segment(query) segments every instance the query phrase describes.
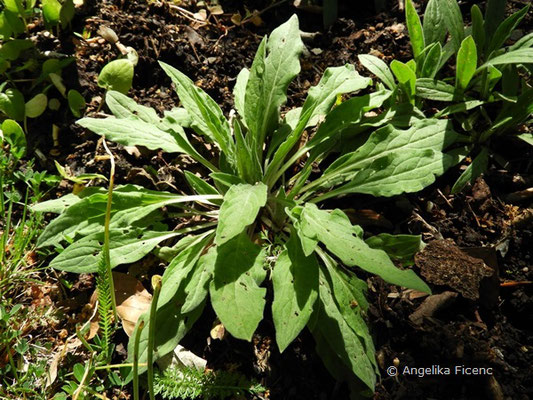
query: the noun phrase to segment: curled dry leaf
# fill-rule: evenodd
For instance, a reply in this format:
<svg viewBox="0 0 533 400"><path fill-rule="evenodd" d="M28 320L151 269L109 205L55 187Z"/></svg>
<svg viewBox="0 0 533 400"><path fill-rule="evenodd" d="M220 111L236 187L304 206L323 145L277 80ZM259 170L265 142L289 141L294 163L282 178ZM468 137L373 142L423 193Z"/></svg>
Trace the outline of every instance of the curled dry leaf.
<svg viewBox="0 0 533 400"><path fill-rule="evenodd" d="M122 321L123 328L127 335L131 336L138 319L142 314L150 308L152 296L137 279L129 275L117 272L113 272L113 276L115 288L115 293L117 305L117 313Z"/></svg>

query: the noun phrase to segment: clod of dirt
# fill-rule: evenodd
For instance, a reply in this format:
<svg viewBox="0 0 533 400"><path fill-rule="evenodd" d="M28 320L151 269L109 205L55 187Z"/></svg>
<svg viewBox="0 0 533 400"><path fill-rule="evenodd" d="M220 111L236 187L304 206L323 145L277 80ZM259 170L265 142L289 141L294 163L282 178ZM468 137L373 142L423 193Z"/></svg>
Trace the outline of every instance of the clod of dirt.
<svg viewBox="0 0 533 400"><path fill-rule="evenodd" d="M438 285L445 285L455 290L468 299L475 300L479 298L479 286L482 279L493 275L493 270L487 266L482 260L472 257L468 255L458 248L452 240L448 239L444 240L436 240L431 242L425 247L423 251L415 255L415 263L421 270L422 276L429 282Z"/></svg>

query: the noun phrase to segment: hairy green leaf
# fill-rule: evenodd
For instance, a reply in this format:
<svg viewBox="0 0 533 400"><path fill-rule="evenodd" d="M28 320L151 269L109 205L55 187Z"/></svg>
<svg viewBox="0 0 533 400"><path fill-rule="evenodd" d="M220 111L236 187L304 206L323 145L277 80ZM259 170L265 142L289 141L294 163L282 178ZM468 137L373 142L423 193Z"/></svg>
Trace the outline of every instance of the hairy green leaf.
<svg viewBox="0 0 533 400"><path fill-rule="evenodd" d="M251 242L246 234L242 233L221 246L217 246L217 254L214 277L210 284L210 295L213 308L225 328L236 338L250 341L259 323L263 318L266 289L258 286L265 277L265 271L263 270L264 252L261 251L261 247Z"/></svg>
<svg viewBox="0 0 533 400"><path fill-rule="evenodd" d="M105 65L98 77L98 86L99 86L107 90L113 90L125 94L131 89L134 72L134 66L128 59L117 59L119 60L114 60Z"/></svg>
<svg viewBox="0 0 533 400"><path fill-rule="evenodd" d="M381 249L387 253L391 259L396 260L404 264L413 264L414 262L413 258L416 253L422 250L422 245L421 236L415 235L407 235L403 234L399 235L394 235L383 233L371 237L365 240L366 244L375 249Z"/></svg>
<svg viewBox="0 0 533 400"><path fill-rule="evenodd" d="M468 36L463 41L457 55L456 72L456 81L455 86L461 93L465 90L470 82L476 71L477 63L477 53L476 44L472 36Z"/></svg>
<svg viewBox="0 0 533 400"><path fill-rule="evenodd" d="M256 218L261 207L266 204L267 196L267 187L262 182L255 185L244 184L232 185L224 197L224 201L220 209L219 218L219 222L217 228L215 242L219 246L227 242L241 233L249 225L253 223Z"/></svg>
<svg viewBox="0 0 533 400"><path fill-rule="evenodd" d="M457 2L457 0L439 0L439 3L443 3L442 4L443 17L451 36L450 41L454 52L458 51L465 36L464 31L464 24L461 11Z"/></svg>
<svg viewBox="0 0 533 400"><path fill-rule="evenodd" d="M442 10L442 5L440 0L429 0L425 10L423 22L423 32L426 45L433 43L442 43L447 33L447 27L444 14Z"/></svg>
<svg viewBox="0 0 533 400"><path fill-rule="evenodd" d="M384 251L370 248L364 241L355 234L354 228L347 217L342 211L337 209L331 212L320 210L313 204L307 203L302 211L300 228L302 235L324 243L328 250L335 255L347 266L357 266L366 271L377 275L390 283L411 288L429 293L430 291L426 284L411 270L401 270L394 266L390 259Z"/></svg>
<svg viewBox="0 0 533 400"><path fill-rule="evenodd" d="M417 12L413 4L412 0L406 0L405 5L405 12L407 25L409 33L410 40L414 58L418 59L426 45L425 43L423 31L421 22Z"/></svg>
<svg viewBox="0 0 533 400"><path fill-rule="evenodd" d="M497 28L494 34L491 39L487 51L487 55L498 49L502 46L512 33L520 22L525 16L529 10L529 4L522 8L522 9L505 19Z"/></svg>
<svg viewBox="0 0 533 400"><path fill-rule="evenodd" d="M440 101L453 101L456 97L456 92L454 86L448 84L442 81L428 78L420 78L416 80L416 95L422 98L431 100Z"/></svg>
<svg viewBox="0 0 533 400"><path fill-rule="evenodd" d="M394 90L396 86L394 78L388 66L382 60L375 56L368 54L358 55L358 58L362 65L379 78L390 90Z"/></svg>
<svg viewBox="0 0 533 400"><path fill-rule="evenodd" d="M318 263L314 254L307 257L303 253L298 236L293 232L290 239L286 244L286 249L278 257L272 273L272 278L274 290L274 300L272 306L272 312L276 333L276 341L281 353L292 342L306 325L311 315L318 293Z"/></svg>
<svg viewBox="0 0 533 400"><path fill-rule="evenodd" d="M461 191L468 182L472 182L483 173L486 171L488 165L489 153L488 148L484 147L479 154L473 159L471 163L461 175L451 189L451 193L455 194Z"/></svg>

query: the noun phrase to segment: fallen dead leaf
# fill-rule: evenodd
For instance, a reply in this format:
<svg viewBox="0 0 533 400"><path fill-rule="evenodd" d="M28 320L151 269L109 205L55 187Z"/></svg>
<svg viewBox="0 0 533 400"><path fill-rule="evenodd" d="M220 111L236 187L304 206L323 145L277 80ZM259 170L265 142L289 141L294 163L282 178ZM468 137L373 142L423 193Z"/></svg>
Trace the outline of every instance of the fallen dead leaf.
<svg viewBox="0 0 533 400"><path fill-rule="evenodd" d="M150 308L152 296L137 279L127 274L117 272L113 272L113 276L115 288L115 292L117 307L117 313L122 321L123 328L127 335L131 336L138 319L142 314Z"/></svg>

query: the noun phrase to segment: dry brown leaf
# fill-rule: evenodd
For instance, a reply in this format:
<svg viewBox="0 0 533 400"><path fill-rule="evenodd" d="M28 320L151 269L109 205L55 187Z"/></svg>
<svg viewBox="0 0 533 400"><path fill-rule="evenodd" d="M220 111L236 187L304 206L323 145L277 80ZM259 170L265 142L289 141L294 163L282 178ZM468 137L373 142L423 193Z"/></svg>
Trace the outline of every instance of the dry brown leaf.
<svg viewBox="0 0 533 400"><path fill-rule="evenodd" d="M150 308L152 296L137 279L129 275L117 272L113 272L113 277L115 288L115 292L117 307L117 315L121 318L124 330L128 336L131 336L138 319L142 314Z"/></svg>

